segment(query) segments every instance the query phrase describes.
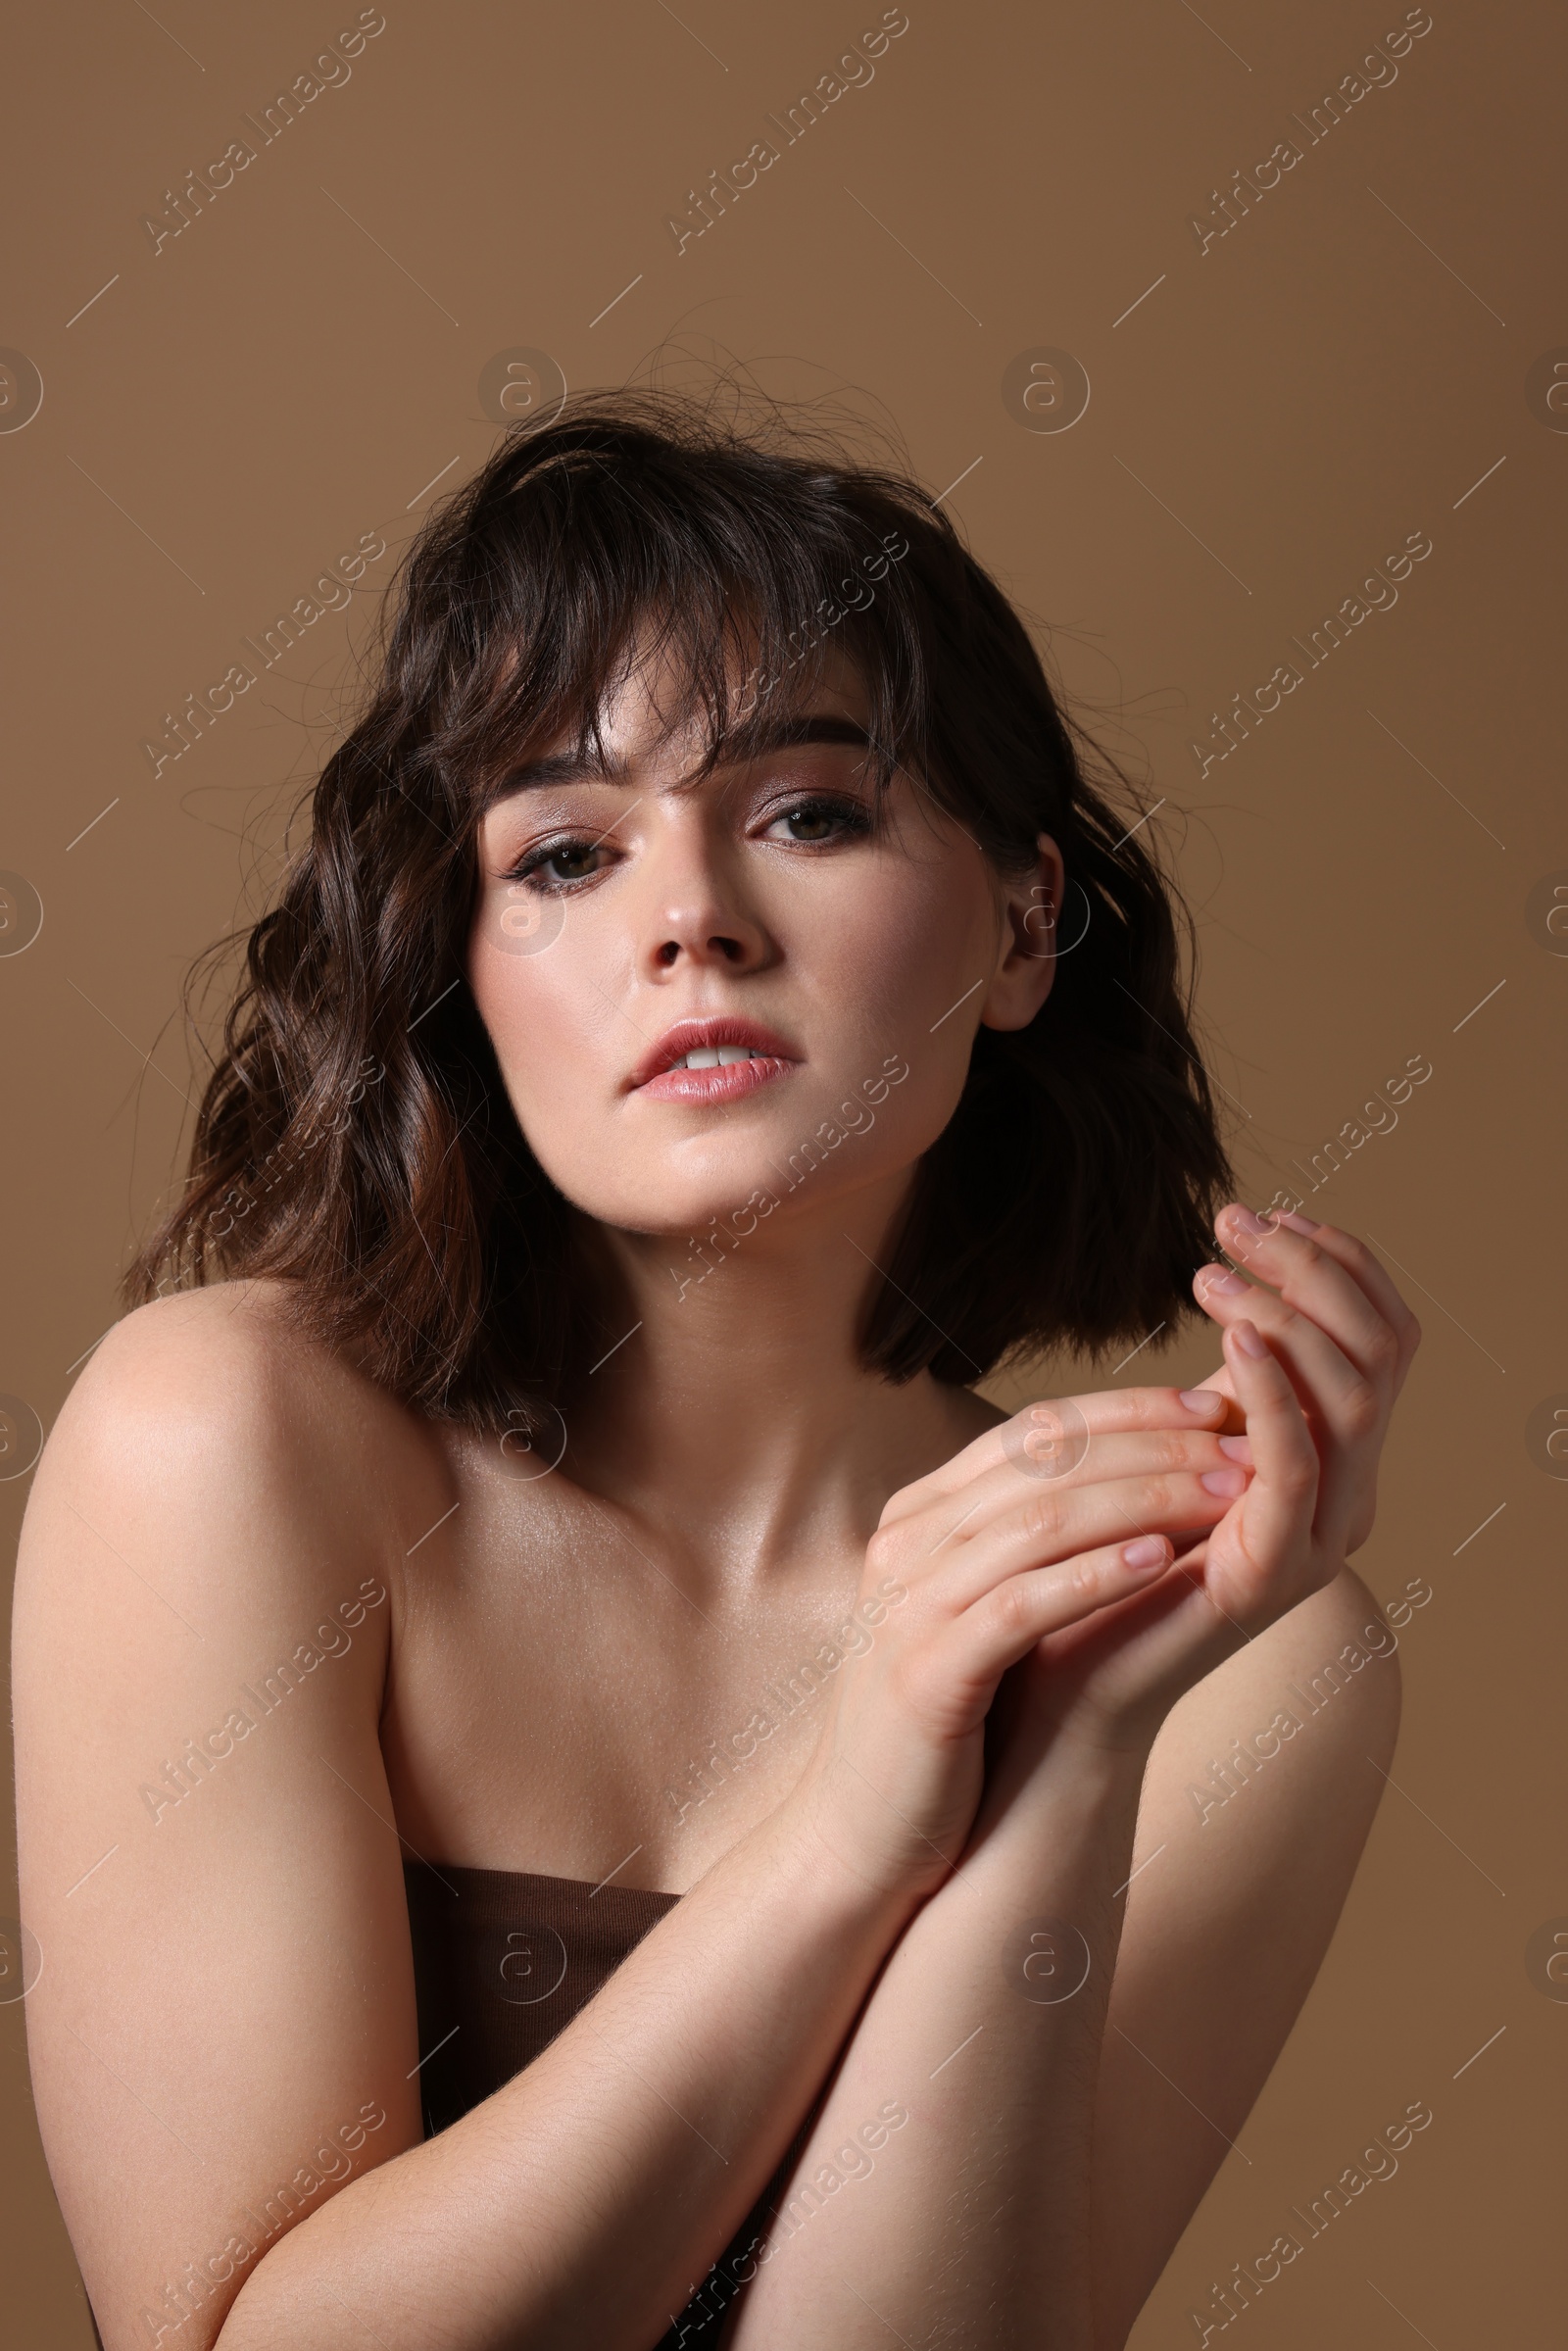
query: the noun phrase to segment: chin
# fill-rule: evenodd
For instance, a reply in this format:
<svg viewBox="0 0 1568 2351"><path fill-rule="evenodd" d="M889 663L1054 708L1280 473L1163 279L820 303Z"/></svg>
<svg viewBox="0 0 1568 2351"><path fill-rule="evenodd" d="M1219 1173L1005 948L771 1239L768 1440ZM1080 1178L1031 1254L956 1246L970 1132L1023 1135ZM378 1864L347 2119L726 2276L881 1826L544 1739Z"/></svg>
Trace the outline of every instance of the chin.
<svg viewBox="0 0 1568 2351"><path fill-rule="evenodd" d="M895 1184L911 1174L915 1153L892 1147L893 1139L879 1137L876 1151L863 1138L842 1128L837 1146L821 1138L824 1120L808 1143L793 1128L772 1148L752 1138L749 1148L714 1155L702 1168L666 1169L663 1183L645 1161L624 1191L606 1189L602 1164L595 1180L576 1186L552 1176L581 1212L615 1230L665 1240L671 1249L671 1263L685 1264L688 1246L698 1241L719 1255L728 1255L759 1234L781 1232L800 1215L837 1206L872 1187Z"/></svg>
<svg viewBox="0 0 1568 2351"><path fill-rule="evenodd" d="M854 1088L791 1085L770 1102L771 1088L702 1117L676 1103L639 1105L629 1119L590 1130L540 1110L521 1124L570 1142L567 1151L534 1149L547 1176L582 1214L613 1230L671 1240L682 1258L687 1241L718 1226L731 1249L768 1224L774 1231L797 1215L907 1175L953 1115L962 1074L949 1091L899 1091L910 1072L901 1056L889 1055L872 1082Z"/></svg>
<svg viewBox="0 0 1568 2351"><path fill-rule="evenodd" d="M581 1214L612 1230L666 1240L682 1250L688 1238L739 1220L755 1231L763 1218L772 1216L788 1197L788 1183L763 1159L752 1152L737 1154L732 1167L709 1168L693 1181L694 1170L681 1177L671 1171L663 1183L644 1164L626 1189L605 1187L603 1168L579 1185L550 1170L552 1178Z"/></svg>

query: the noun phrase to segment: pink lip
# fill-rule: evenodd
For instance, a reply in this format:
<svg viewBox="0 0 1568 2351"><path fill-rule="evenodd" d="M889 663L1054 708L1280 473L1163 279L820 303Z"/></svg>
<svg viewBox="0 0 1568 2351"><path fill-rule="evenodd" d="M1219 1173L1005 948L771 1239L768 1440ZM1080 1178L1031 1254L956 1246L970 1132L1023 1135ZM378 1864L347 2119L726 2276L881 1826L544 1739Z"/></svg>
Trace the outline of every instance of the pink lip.
<svg viewBox="0 0 1568 2351"><path fill-rule="evenodd" d="M733 1016L686 1019L673 1025L632 1073L626 1088L656 1100L707 1104L737 1100L785 1075L799 1065L802 1056L774 1032L753 1021ZM698 1069L674 1068L670 1065L695 1049L726 1047L745 1048L759 1058Z"/></svg>

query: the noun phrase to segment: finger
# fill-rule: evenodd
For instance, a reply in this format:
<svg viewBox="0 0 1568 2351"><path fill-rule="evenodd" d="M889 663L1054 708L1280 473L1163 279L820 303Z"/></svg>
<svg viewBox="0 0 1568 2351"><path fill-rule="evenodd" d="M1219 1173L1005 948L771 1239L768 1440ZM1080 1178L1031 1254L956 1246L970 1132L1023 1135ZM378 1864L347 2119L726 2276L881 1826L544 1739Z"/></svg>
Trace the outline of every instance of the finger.
<svg viewBox="0 0 1568 2351"><path fill-rule="evenodd" d="M1209 1268L1206 1283L1201 1272L1194 1285L1203 1306L1224 1329L1249 1319L1262 1335L1318 1437L1321 1454L1317 1507L1319 1531L1326 1545L1343 1547L1365 1511L1372 1446L1392 1402L1392 1389L1367 1378L1311 1320L1274 1293L1220 1268Z"/></svg>
<svg viewBox="0 0 1568 2351"><path fill-rule="evenodd" d="M1245 1646L1251 1635L1217 1600L1205 1578L1206 1543L1180 1552L1163 1577L1151 1580L1151 1588L1105 1607L1084 1623L1048 1638L1037 1648L1048 1690L1054 1675L1070 1682L1070 1669L1081 1650L1100 1652L1125 1631L1130 1652L1136 1650L1138 1679L1146 1687L1190 1688L1194 1680Z"/></svg>
<svg viewBox="0 0 1568 2351"><path fill-rule="evenodd" d="M1229 1370L1222 1361L1214 1370L1203 1375L1193 1394L1219 1394L1234 1405L1235 1397L1235 1389Z"/></svg>
<svg viewBox="0 0 1568 2351"><path fill-rule="evenodd" d="M1195 1394L1219 1394L1226 1401L1226 1414L1224 1420L1216 1425L1219 1431L1226 1434L1239 1434L1245 1430L1245 1416L1235 1398L1234 1386L1229 1371L1222 1363L1215 1371L1205 1375L1198 1384Z"/></svg>
<svg viewBox="0 0 1568 2351"><path fill-rule="evenodd" d="M1224 1329L1243 1319L1252 1319L1292 1378L1302 1402L1320 1419L1328 1436L1347 1447L1375 1433L1386 1407L1377 1383L1359 1368L1313 1319L1272 1290L1253 1284L1228 1268L1215 1265L1200 1268L1193 1284L1200 1305Z"/></svg>
<svg viewBox="0 0 1568 2351"><path fill-rule="evenodd" d="M1131 1388L1124 1391L1098 1392L1029 1404L1007 1421L998 1423L935 1470L892 1495L879 1523L887 1526L927 1506L934 1498L957 1491L984 1474L1009 1463L1008 1445L1019 1450L1037 1426L1045 1441L1059 1431L1070 1436L1077 1415L1087 1437L1137 1430L1222 1428L1226 1423L1211 1387L1183 1392L1172 1388Z"/></svg>
<svg viewBox="0 0 1568 2351"><path fill-rule="evenodd" d="M1255 1467L1246 1491L1208 1538L1205 1579L1216 1606L1245 1625L1270 1621L1305 1594L1312 1558L1311 1533L1319 1480L1318 1453L1292 1381L1254 1323L1245 1318L1226 1330L1224 1350L1245 1408Z"/></svg>
<svg viewBox="0 0 1568 2351"><path fill-rule="evenodd" d="M959 1611L1009 1578L1121 1541L1152 1534L1171 1534L1186 1540L1214 1525L1243 1494L1254 1473L1246 1464L1221 1458L1208 1470L1169 1472L1072 1490L1040 1489L984 1523L972 1520L935 1554L927 1586L936 1607Z"/></svg>
<svg viewBox="0 0 1568 2351"><path fill-rule="evenodd" d="M1331 1225L1316 1223L1293 1211L1279 1219L1294 1232L1310 1239L1356 1280L1395 1332L1400 1347L1402 1375L1421 1341L1422 1331L1417 1317L1372 1250L1356 1237Z"/></svg>
<svg viewBox="0 0 1568 2351"><path fill-rule="evenodd" d="M1038 1525L1047 1486L1053 1494L1098 1486L1128 1489L1115 1497L1123 1509L1134 1506L1129 1494L1134 1483L1186 1472L1199 1476L1239 1463L1250 1466L1244 1436L1210 1431L1149 1431L1093 1438L1084 1456L1059 1476L1032 1463L1021 1450L951 1493L933 1497L923 1511L898 1518L885 1513L882 1528L901 1527L907 1548L901 1570L920 1578L953 1564L953 1545L966 1547L995 1529ZM1054 1546L1061 1557L1095 1540L1087 1524L1077 1529L1063 1523ZM1226 1399L1239 1431L1245 1427L1240 1410ZM1227 1498L1240 1489L1229 1483L1218 1491Z"/></svg>
<svg viewBox="0 0 1568 2351"><path fill-rule="evenodd" d="M1278 1292L1321 1328L1367 1380L1391 1382L1398 1367L1399 1346L1395 1327L1354 1273L1317 1239L1273 1227L1241 1207L1227 1208L1216 1221L1216 1230L1231 1255ZM1343 1236L1345 1247L1360 1247Z"/></svg>
<svg viewBox="0 0 1568 2351"><path fill-rule="evenodd" d="M958 1685L972 1695L984 1692L987 1702L1003 1673L1025 1657L1039 1641L1076 1624L1156 1583L1171 1563L1175 1548L1166 1538L1156 1535L1095 1548L1061 1562L1016 1573L977 1597L930 1646L929 1662L945 1692Z"/></svg>

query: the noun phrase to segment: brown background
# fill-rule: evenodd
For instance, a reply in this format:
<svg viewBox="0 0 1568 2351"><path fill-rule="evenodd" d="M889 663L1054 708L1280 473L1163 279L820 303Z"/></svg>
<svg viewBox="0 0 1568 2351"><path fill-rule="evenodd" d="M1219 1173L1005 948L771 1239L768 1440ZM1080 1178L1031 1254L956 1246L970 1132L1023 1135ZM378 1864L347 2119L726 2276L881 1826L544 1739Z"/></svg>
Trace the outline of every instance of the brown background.
<svg viewBox="0 0 1568 2351"><path fill-rule="evenodd" d="M1250 2343L1468 2346L1542 2338L1553 2306L1543 2252L1563 2180L1548 2115L1568 2022L1529 1939L1568 1908L1556 1807L1563 1473L1526 1424L1568 1386L1549 1101L1566 962L1536 887L1560 871L1561 555L1568 440L1529 370L1568 342L1561 277L1564 21L1544 8L1435 8L1432 29L1315 144L1295 124L1403 15L1392 1L1331 0L1291 16L1235 0L1045 8L909 4L910 27L710 231L678 254L664 221L877 21L877 6L635 0L564 11L396 0L352 69L156 256L140 220L355 18L327 6L96 5L13 24L8 170L16 261L0 334L42 372L43 407L0 445L15 525L3 865L42 897L43 930L0 970L9 1059L8 1292L0 1385L50 1425L188 1131L190 1064L174 1009L183 966L275 877L283 811L334 738L387 558L179 761L155 774L141 746L367 531L397 547L495 443L477 385L494 354L537 347L576 388L741 360L775 393L847 395L902 431L920 476L1053 641L1067 688L1120 713L1107 736L1149 777L1201 924L1202 1010L1250 1199L1260 1205L1412 1055L1434 1073L1308 1204L1376 1238L1429 1334L1392 1440L1382 1519L1358 1565L1382 1598L1423 1575L1434 1594L1401 1636L1407 1709L1394 1778L1332 1952L1283 2058L1138 2327L1135 2351L1197 2341L1188 2312L1413 2099L1435 2124L1244 2319ZM81 2291L36 2141L20 2003L0 2008L15 2339L52 2348L89 2341ZM1416 531L1434 552L1230 759L1201 775L1189 743ZM1093 395L1069 431L1027 429L1001 390L1008 364L1045 346L1072 354ZM1287 136L1303 159L1204 253L1189 220ZM1119 1376L1212 1361L1197 1338ZM1213 1962L1246 1997L1250 1954L1217 1947ZM24 1475L0 1489L11 1536L27 1494Z"/></svg>

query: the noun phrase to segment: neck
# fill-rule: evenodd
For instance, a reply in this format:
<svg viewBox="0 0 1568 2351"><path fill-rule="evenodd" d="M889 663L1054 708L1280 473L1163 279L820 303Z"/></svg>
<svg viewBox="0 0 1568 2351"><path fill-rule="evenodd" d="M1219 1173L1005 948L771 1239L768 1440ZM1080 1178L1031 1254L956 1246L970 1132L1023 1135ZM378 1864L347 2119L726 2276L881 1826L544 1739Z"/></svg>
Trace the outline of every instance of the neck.
<svg viewBox="0 0 1568 2351"><path fill-rule="evenodd" d="M745 1232L713 1224L704 1244L595 1227L585 1236L612 1324L595 1364L576 1383L567 1464L590 1488L677 1538L682 1553L723 1580L779 1572L830 1547L864 1544L890 1493L951 1456L991 1417L988 1407L923 1374L897 1388L860 1362L856 1334L865 1299L889 1259L907 1194L907 1174L812 1206L782 1207Z"/></svg>

